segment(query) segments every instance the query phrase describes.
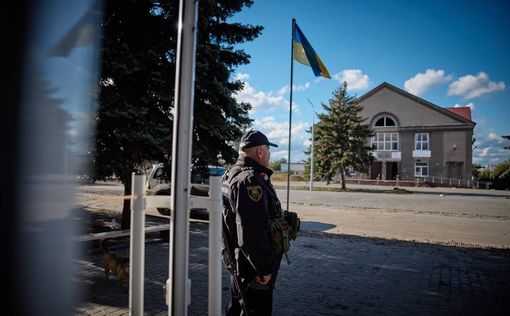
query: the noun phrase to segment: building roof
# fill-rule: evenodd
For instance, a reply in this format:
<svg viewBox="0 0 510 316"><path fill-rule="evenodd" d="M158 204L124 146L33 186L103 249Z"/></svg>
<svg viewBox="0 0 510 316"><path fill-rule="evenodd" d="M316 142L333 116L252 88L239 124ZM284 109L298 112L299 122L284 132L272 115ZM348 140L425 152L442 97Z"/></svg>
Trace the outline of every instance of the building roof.
<svg viewBox="0 0 510 316"><path fill-rule="evenodd" d="M471 124L474 126L476 123L471 120L471 115L467 117L455 112L439 106L432 103L401 89L386 82L383 82L378 86L363 95L358 99L360 102L375 94L377 92L385 88L389 89L403 96L413 100L431 109L453 118L461 122ZM468 108L470 113L470 109Z"/></svg>
<svg viewBox="0 0 510 316"><path fill-rule="evenodd" d="M447 107L449 108L445 108L445 109L465 118L471 121L472 119L471 112L471 108L469 107Z"/></svg>

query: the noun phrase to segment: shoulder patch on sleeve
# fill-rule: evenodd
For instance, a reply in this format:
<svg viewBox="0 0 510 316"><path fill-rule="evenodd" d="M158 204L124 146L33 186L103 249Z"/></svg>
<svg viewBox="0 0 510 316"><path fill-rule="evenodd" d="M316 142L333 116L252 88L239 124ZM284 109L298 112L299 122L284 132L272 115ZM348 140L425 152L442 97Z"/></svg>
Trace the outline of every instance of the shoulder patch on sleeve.
<svg viewBox="0 0 510 316"><path fill-rule="evenodd" d="M248 192L248 195L253 201L257 202L261 199L262 195L262 191L261 186L248 186L247 188Z"/></svg>

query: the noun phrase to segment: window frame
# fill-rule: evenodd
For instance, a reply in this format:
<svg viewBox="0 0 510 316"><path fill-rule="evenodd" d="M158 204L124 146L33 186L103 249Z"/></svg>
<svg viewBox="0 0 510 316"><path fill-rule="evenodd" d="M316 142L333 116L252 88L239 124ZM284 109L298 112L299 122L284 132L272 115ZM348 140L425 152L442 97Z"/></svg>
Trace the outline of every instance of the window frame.
<svg viewBox="0 0 510 316"><path fill-rule="evenodd" d="M415 162L415 177L428 177L429 175L429 163L419 162ZM426 174L423 174L423 170L426 169ZM418 171L419 168L419 173Z"/></svg>
<svg viewBox="0 0 510 316"><path fill-rule="evenodd" d="M397 125L394 119L388 116L383 116L381 117L375 121L374 126L374 127L378 128L393 127L397 127ZM379 121L380 121L383 120L383 125L377 125ZM393 125L388 125L388 120L390 120L391 121Z"/></svg>
<svg viewBox="0 0 510 316"><path fill-rule="evenodd" d="M371 144L372 150L377 152L384 151L388 151L395 152L399 151L399 132L377 132L371 139ZM397 145L395 149L393 145Z"/></svg>
<svg viewBox="0 0 510 316"><path fill-rule="evenodd" d="M415 150L425 151L429 151L430 149L430 137L429 133L415 133L415 147L414 145ZM426 135L426 140L423 140L423 135ZM426 148L424 149L425 146L423 145L426 145ZM419 139L420 137L421 135L421 139Z"/></svg>

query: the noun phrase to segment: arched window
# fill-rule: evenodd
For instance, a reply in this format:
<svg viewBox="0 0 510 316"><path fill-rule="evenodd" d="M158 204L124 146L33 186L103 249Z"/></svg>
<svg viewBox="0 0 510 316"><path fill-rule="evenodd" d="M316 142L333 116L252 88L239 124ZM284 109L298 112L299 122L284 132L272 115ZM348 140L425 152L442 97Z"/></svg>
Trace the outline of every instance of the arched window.
<svg viewBox="0 0 510 316"><path fill-rule="evenodd" d="M392 127L396 126L394 120L389 117L385 116L377 120L375 124L376 127Z"/></svg>

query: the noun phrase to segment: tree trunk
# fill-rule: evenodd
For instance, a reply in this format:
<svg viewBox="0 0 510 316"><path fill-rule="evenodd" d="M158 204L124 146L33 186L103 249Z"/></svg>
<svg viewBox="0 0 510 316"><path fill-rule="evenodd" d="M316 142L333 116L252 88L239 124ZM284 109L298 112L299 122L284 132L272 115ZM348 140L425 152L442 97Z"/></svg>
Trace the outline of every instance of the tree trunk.
<svg viewBox="0 0 510 316"><path fill-rule="evenodd" d="M342 190L346 190L345 179L344 169L342 166L340 169L341 180L342 184L341 188Z"/></svg>
<svg viewBox="0 0 510 316"><path fill-rule="evenodd" d="M129 229L130 227L130 218L131 212L130 205L131 199L127 198L127 197L131 195L131 180L130 178L126 181L124 181L124 197L122 214L121 225L121 229Z"/></svg>

